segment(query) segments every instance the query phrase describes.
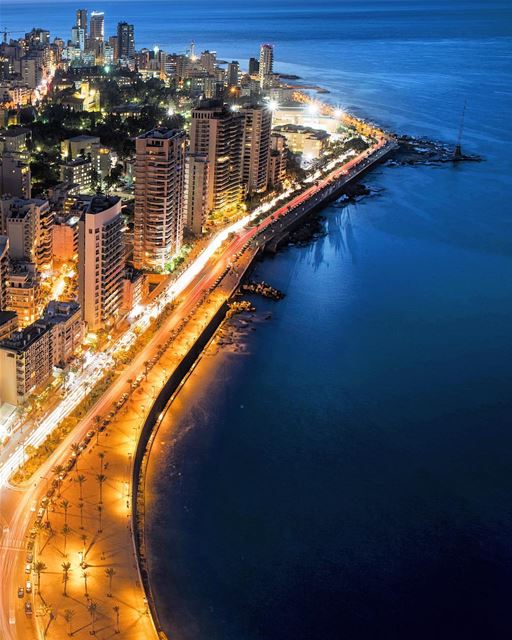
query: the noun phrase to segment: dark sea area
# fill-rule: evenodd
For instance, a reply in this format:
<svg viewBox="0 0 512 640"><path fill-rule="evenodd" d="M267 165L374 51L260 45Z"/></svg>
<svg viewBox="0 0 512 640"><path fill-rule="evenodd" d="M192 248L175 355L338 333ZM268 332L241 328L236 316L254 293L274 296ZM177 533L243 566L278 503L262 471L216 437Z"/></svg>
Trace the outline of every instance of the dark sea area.
<svg viewBox="0 0 512 640"><path fill-rule="evenodd" d="M462 149L484 156L484 162L441 166L381 167L363 180L373 193L352 204L331 206L323 211L325 235L304 247L292 246L257 265L255 274L287 294L279 303L255 297L256 315L230 321L221 344L204 357L184 387L156 439L148 473L147 536L151 578L162 623L170 639L183 640L487 640L512 638L512 159L512 8L509 2L289 0L193 2L97 1L90 9L105 10L107 34L122 19L135 23L136 45L183 52L193 39L197 50L215 49L221 59L247 61L264 41L275 44L276 68L328 89L325 99L400 132L454 144L465 99L467 107ZM14 31L40 26L67 37L79 2L21 2L3 2L0 24Z"/></svg>

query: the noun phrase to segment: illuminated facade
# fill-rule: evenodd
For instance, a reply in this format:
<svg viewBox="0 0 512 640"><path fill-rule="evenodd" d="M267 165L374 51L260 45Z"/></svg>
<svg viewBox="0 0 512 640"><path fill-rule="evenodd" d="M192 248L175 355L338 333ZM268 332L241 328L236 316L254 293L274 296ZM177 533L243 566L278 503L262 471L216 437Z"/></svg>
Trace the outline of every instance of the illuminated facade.
<svg viewBox="0 0 512 640"><path fill-rule="evenodd" d="M79 301L83 312L83 317L89 331L95 331L112 326L116 321L122 301L122 285L124 265L123 221L121 213L121 200L117 197L108 197L107 196L80 196L76 201L74 212L80 215L78 238Z"/></svg>
<svg viewBox="0 0 512 640"><path fill-rule="evenodd" d="M268 181L270 150L270 141L272 121L272 114L269 108L258 105L244 107L241 111L244 118L244 128L242 150L242 181L248 193L267 191Z"/></svg>
<svg viewBox="0 0 512 640"><path fill-rule="evenodd" d="M260 49L259 73L260 87L263 89L267 88L273 84L273 65L274 55L273 46L269 44L263 44Z"/></svg>
<svg viewBox="0 0 512 640"><path fill-rule="evenodd" d="M190 133L190 154L198 154L206 156L209 166L208 185L206 203L206 213L216 213L227 212L234 209L241 203L242 197L241 168L241 153L244 119L240 113L236 113L221 104L212 101L204 103L192 111L192 119Z"/></svg>
<svg viewBox="0 0 512 640"><path fill-rule="evenodd" d="M134 253L133 260L135 268L156 271L164 270L174 255L179 252L182 244L184 219L186 136L182 130L156 129L136 138L135 193L134 237Z"/></svg>

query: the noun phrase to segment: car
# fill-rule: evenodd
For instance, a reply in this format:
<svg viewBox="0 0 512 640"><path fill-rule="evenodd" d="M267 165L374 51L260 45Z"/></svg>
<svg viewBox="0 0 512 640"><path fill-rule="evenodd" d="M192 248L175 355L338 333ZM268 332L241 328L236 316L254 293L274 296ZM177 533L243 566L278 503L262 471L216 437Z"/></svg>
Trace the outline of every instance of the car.
<svg viewBox="0 0 512 640"><path fill-rule="evenodd" d="M26 563L25 568L25 572L26 574L30 574L32 569L31 564L32 563Z"/></svg>
<svg viewBox="0 0 512 640"><path fill-rule="evenodd" d="M26 603L25 601L25 607L24 607L26 615L31 616L32 614L32 607L31 603L27 601Z"/></svg>
<svg viewBox="0 0 512 640"><path fill-rule="evenodd" d="M31 593L32 589L31 581L29 580L26 581L25 589L26 593Z"/></svg>
<svg viewBox="0 0 512 640"><path fill-rule="evenodd" d="M19 598L23 598L24 596L24 590L23 586L20 586L18 589L18 596Z"/></svg>
<svg viewBox="0 0 512 640"><path fill-rule="evenodd" d="M33 561L33 554L31 551L27 553L26 560L27 563L32 563Z"/></svg>

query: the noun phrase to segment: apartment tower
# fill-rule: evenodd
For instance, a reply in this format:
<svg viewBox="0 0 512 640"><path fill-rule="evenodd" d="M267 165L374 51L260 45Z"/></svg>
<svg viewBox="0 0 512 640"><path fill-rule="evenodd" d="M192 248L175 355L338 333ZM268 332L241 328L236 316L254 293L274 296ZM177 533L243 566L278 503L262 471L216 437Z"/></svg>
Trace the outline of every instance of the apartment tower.
<svg viewBox="0 0 512 640"><path fill-rule="evenodd" d="M139 136L136 140L134 237L134 253L133 260L135 268L161 272L167 268L172 257L180 251L183 236L186 145L186 135L183 131L158 128Z"/></svg>
<svg viewBox="0 0 512 640"><path fill-rule="evenodd" d="M87 324L89 331L96 331L112 326L118 315L122 301L124 262L123 222L120 197L94 196L79 196L73 210L80 216L79 225L78 253L79 275L79 300L83 315L83 319Z"/></svg>

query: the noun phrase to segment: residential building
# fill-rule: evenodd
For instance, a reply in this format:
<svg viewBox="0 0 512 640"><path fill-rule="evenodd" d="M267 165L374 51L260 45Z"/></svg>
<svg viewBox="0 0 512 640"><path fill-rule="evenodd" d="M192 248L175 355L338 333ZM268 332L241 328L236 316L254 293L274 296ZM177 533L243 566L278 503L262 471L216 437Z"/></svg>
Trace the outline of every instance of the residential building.
<svg viewBox="0 0 512 640"><path fill-rule="evenodd" d="M87 38L88 32L88 20L87 18L88 14L87 9L78 9L76 12L76 26L80 29L82 29Z"/></svg>
<svg viewBox="0 0 512 640"><path fill-rule="evenodd" d="M134 26L133 24L129 24L125 22L119 22L117 29L117 51L118 59L132 60L135 55Z"/></svg>
<svg viewBox="0 0 512 640"><path fill-rule="evenodd" d="M103 42L104 40L105 27L104 26L104 12L92 11L90 19L90 40L97 42Z"/></svg>
<svg viewBox="0 0 512 640"><path fill-rule="evenodd" d="M79 283L79 299L83 314L83 318L89 331L95 331L110 327L115 323L122 301L122 284L124 268L123 223L121 212L121 200L117 197L97 196L80 196L77 200L74 211L80 214L78 247Z"/></svg>
<svg viewBox="0 0 512 640"><path fill-rule="evenodd" d="M17 314L20 327L25 327L35 322L39 317L43 306L40 282L34 265L30 263L17 263L12 265L8 275L7 288L7 309L13 311Z"/></svg>
<svg viewBox="0 0 512 640"><path fill-rule="evenodd" d="M267 106L253 105L242 108L241 112L244 118L244 127L242 149L242 181L248 193L267 191L270 151L270 140L272 121L272 112Z"/></svg>
<svg viewBox="0 0 512 640"><path fill-rule="evenodd" d="M148 132L136 139L135 192L134 237L134 256L133 260L135 268L160 271L165 270L173 256L181 250L184 221L184 205L186 138L184 131L159 128Z"/></svg>
<svg viewBox="0 0 512 640"><path fill-rule="evenodd" d="M186 183L185 193L186 195L186 225L189 231L197 235L203 231L206 222L207 212L208 186L208 174L209 166L208 159L206 154L190 154L187 158Z"/></svg>
<svg viewBox="0 0 512 640"><path fill-rule="evenodd" d="M0 212L6 234L9 238L9 252L11 260L24 261L33 263L39 271L52 264L52 234L53 214L47 200L35 199L3 198L0 202Z"/></svg>
<svg viewBox="0 0 512 640"><path fill-rule="evenodd" d="M311 160L319 158L328 145L330 136L326 131L314 129L298 125L287 124L274 128L274 131L284 136L292 153L303 155L304 159Z"/></svg>
<svg viewBox="0 0 512 640"><path fill-rule="evenodd" d="M273 46L269 44L263 44L260 49L259 75L260 83L260 87L263 89L267 88L273 84L273 63L274 55Z"/></svg>
<svg viewBox="0 0 512 640"><path fill-rule="evenodd" d="M256 58L252 57L249 60L248 68L248 72L250 76L259 76L260 63L259 62Z"/></svg>
<svg viewBox="0 0 512 640"><path fill-rule="evenodd" d="M228 213L233 210L241 203L242 197L241 168L241 154L244 117L239 113L234 112L221 103L214 101L206 101L193 110L190 132L190 153L203 155L207 157L209 167L206 206L206 214Z"/></svg>
<svg viewBox="0 0 512 640"><path fill-rule="evenodd" d="M13 333L7 338L0 341L0 400L16 406L26 403L30 395L50 381L55 366L64 367L80 348L83 338L83 324L79 305L74 303L51 302L40 320L21 330Z"/></svg>
<svg viewBox="0 0 512 640"><path fill-rule="evenodd" d="M31 174L29 166L7 153L4 153L0 160L0 195L9 195L21 198L30 198L31 194Z"/></svg>
<svg viewBox="0 0 512 640"><path fill-rule="evenodd" d="M79 185L81 192L86 192L91 190L93 183L93 167L91 158L87 157L78 157L73 160L66 161L60 165L60 178L62 182L75 183Z"/></svg>
<svg viewBox="0 0 512 640"><path fill-rule="evenodd" d="M9 154L11 157L24 163L28 163L30 159L30 152L31 130L23 127L14 127L0 131L0 155Z"/></svg>
<svg viewBox="0 0 512 640"><path fill-rule="evenodd" d="M8 304L7 291L9 267L9 241L8 237L4 235L0 235L0 310L5 310Z"/></svg>
<svg viewBox="0 0 512 640"><path fill-rule="evenodd" d="M239 80L240 66L238 61L233 61L227 65L226 78L226 83L229 88L235 88L239 86Z"/></svg>
<svg viewBox="0 0 512 640"><path fill-rule="evenodd" d="M14 332L18 330L18 318L16 313L12 311L0 310L0 341L9 338Z"/></svg>
<svg viewBox="0 0 512 640"><path fill-rule="evenodd" d="M91 158L92 170L96 171L97 175L103 179L109 175L112 167L112 157L111 150L101 144L99 136L80 135L61 141L61 155L67 161L74 160L78 158ZM82 190L87 188L84 184Z"/></svg>
<svg viewBox="0 0 512 640"><path fill-rule="evenodd" d="M271 134L270 144L271 148L270 152L269 167L269 185L273 188L279 188L286 178L287 158L288 150L285 136L275 132Z"/></svg>
<svg viewBox="0 0 512 640"><path fill-rule="evenodd" d="M54 219L54 223L52 229L52 251L54 264L62 264L74 260L78 255L78 225L79 219L77 215L58 216Z"/></svg>

